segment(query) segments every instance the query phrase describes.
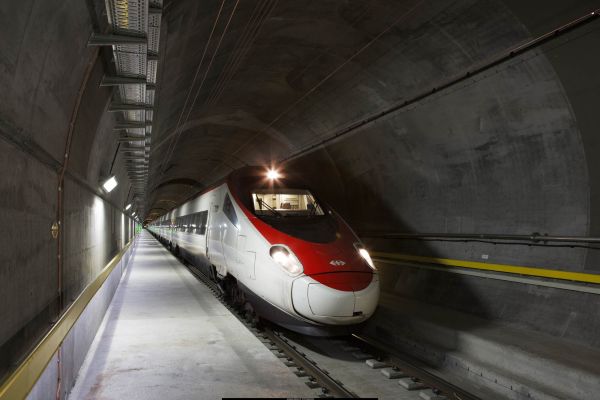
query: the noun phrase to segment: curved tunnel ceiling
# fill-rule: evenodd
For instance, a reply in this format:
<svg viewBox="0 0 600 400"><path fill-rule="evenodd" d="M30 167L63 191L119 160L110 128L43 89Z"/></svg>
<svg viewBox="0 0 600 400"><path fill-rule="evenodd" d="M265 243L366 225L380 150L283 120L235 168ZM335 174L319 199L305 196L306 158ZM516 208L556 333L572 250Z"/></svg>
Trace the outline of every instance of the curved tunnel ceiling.
<svg viewBox="0 0 600 400"><path fill-rule="evenodd" d="M166 3L164 8L159 88L146 210L154 210L147 218L158 216L237 168L250 164L266 165L290 155L376 113L442 84L536 37L594 10L599 2L583 1L566 8L558 2L476 1L275 1L181 1ZM559 38L542 49L537 48L381 118L326 148L293 161L289 166L302 169L315 185L361 229L402 228L425 231L498 231L531 233L530 228L570 234L586 234L589 226L590 193L580 117L560 71L561 52L583 40L581 34ZM165 185L177 179L192 179L196 185ZM597 20L586 32L598 31Z"/></svg>

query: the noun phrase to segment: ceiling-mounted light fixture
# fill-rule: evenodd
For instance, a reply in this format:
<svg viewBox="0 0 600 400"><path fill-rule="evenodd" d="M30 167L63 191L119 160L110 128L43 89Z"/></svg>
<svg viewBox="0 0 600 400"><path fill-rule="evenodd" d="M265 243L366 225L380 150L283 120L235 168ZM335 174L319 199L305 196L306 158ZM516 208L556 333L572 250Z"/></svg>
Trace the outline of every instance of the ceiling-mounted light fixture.
<svg viewBox="0 0 600 400"><path fill-rule="evenodd" d="M110 193L118 184L117 180L116 180L115 176L111 176L110 178L105 181L102 185L103 189L108 193Z"/></svg>
<svg viewBox="0 0 600 400"><path fill-rule="evenodd" d="M126 211L130 209L132 206L132 205L130 202L125 208Z"/></svg>
<svg viewBox="0 0 600 400"><path fill-rule="evenodd" d="M273 168L271 168L267 170L267 178L270 180L275 180L281 177L280 173L275 169Z"/></svg>

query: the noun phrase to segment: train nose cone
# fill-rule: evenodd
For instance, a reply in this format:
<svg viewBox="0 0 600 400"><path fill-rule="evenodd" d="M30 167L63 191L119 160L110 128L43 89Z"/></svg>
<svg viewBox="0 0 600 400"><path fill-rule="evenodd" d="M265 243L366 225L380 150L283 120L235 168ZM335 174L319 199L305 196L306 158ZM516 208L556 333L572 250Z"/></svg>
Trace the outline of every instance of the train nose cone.
<svg viewBox="0 0 600 400"><path fill-rule="evenodd" d="M379 295L379 283L377 275L372 275L369 284L359 290L339 290L317 281L307 276L296 279L293 284L292 295L293 306L298 313L307 318L318 322L332 324L351 324L364 321L372 315L376 307ZM331 274L330 280L347 281L341 274Z"/></svg>
<svg viewBox="0 0 600 400"><path fill-rule="evenodd" d="M354 313L355 299L354 292L348 292L333 290L324 285L314 283L316 284L309 284L307 292L308 302L312 314L316 316L329 317L352 317Z"/></svg>

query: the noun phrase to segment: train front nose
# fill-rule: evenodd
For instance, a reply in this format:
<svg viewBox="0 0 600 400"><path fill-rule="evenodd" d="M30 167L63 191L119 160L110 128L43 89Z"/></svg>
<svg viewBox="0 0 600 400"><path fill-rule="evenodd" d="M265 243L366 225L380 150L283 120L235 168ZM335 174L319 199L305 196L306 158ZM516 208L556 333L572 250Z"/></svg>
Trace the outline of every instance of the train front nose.
<svg viewBox="0 0 600 400"><path fill-rule="evenodd" d="M337 273L321 274L315 277L303 276L294 280L292 290L292 300L294 308L300 315L311 320L322 323L343 325L362 322L371 316L376 308L379 296L379 281L378 274L349 272L347 273Z"/></svg>

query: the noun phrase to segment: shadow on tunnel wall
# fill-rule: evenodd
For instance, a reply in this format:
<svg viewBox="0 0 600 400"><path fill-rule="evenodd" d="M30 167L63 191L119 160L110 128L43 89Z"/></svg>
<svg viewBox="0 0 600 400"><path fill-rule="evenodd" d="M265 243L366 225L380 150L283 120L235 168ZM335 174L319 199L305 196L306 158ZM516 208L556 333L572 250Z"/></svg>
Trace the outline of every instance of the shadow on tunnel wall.
<svg viewBox="0 0 600 400"><path fill-rule="evenodd" d="M412 322L413 317L444 319L444 311L439 309L427 315L419 304L445 308L477 315L478 319L465 319L461 321L461 328L467 330L476 328L486 324L490 317L487 306L470 282L461 275L434 271L397 264L376 263L379 271L382 298L375 314L368 322L364 330L373 332L380 340L402 348L400 342L408 336L418 335ZM412 229L398 216L398 212L389 206L389 201L384 201L385 194L374 192L375 181L379 179L375 170L357 179L348 180L349 171L333 163L329 154L325 151L319 151L285 166L286 173L301 175L318 196L340 214L359 236L361 231L408 231ZM408 242L393 240L361 238L370 251L424 255L431 257L442 256L427 242L412 241ZM443 347L448 350L454 349L458 344L455 332L451 330L444 331Z"/></svg>
<svg viewBox="0 0 600 400"><path fill-rule="evenodd" d="M598 86L596 74L585 75L594 82L585 85L577 68L572 68L574 59L584 59L583 54L598 41L598 20L581 31L569 33L548 45L505 62L463 84L456 85L367 124L330 143L324 148L303 154L285 166L302 174L314 190L346 219L355 231L401 232L541 234L585 236L597 229L593 217L599 201L593 201L595 186L591 178L598 170L594 155L585 157L594 146L592 122L582 123L592 113L583 105L593 104L596 91L577 88ZM494 322L599 348L600 316L597 312L600 300L592 294L388 264L380 266L383 305L373 320L396 318L397 326L403 326L403 312L418 303L439 308L433 313L442 314L445 309L474 317L463 320L462 328L471 330ZM367 68L379 81L365 77L344 92L333 84L325 89L338 94L337 98L313 96L305 108L296 112L280 129L303 139L310 146L363 119L368 105L379 104L388 89L397 99L408 99L416 81L424 88L440 79L439 69L464 71L465 64L454 65L455 58L436 50L432 25L424 25L422 35L403 42L412 49L398 55L387 52L378 65ZM411 240L379 240L364 238L371 251L376 251L580 272L595 272L598 250L571 247L529 246L485 243L431 242ZM590 7L589 2L577 2L566 16L559 5L543 10L543 16L531 12L538 9L529 3L507 8L503 2L488 2L497 20L488 31L462 31L461 19L442 19L444 26L463 33L454 37L469 42L477 32L487 32L495 50L476 47L492 55L578 16ZM457 2L458 16L468 18L464 2ZM597 68L600 57L587 58L586 65ZM421 66L431 63L431 57L442 57L431 70ZM469 11L485 12L486 7L468 7ZM378 81L390 83L383 88Z"/></svg>

